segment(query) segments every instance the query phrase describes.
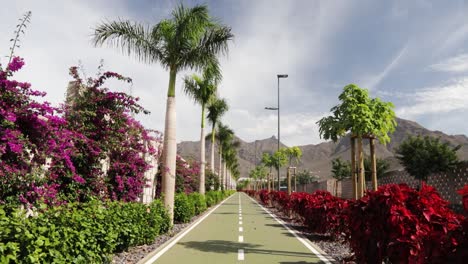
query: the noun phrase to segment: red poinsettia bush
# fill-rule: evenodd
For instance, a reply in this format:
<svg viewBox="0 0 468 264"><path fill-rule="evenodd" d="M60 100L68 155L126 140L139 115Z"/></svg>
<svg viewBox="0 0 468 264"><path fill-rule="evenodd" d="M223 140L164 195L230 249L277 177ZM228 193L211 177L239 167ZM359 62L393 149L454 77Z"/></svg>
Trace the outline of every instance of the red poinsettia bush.
<svg viewBox="0 0 468 264"><path fill-rule="evenodd" d="M244 192L248 195L252 197L254 197L256 193L256 191L254 190L245 190Z"/></svg>
<svg viewBox="0 0 468 264"><path fill-rule="evenodd" d="M295 193L291 194L290 199L289 206L296 215L298 216L311 232L320 233L328 233L332 235L338 235L342 232L345 225L346 216L342 213L348 206L349 201L333 196L332 194L326 191L319 190L311 194L305 193Z"/></svg>
<svg viewBox="0 0 468 264"><path fill-rule="evenodd" d="M460 250L459 246L464 236L462 226L463 216L455 214L448 207L448 202L443 200L433 187L424 185L419 192L403 184L391 184L382 186L376 192L368 192L366 196L350 205L346 211L349 226L346 237L355 254L358 263L382 263L382 261L388 261L392 263L442 263L454 252Z"/></svg>
<svg viewBox="0 0 468 264"><path fill-rule="evenodd" d="M273 206L282 211L283 211L287 212L289 209L289 196L287 192L281 191L271 191L270 194L271 199Z"/></svg>
<svg viewBox="0 0 468 264"><path fill-rule="evenodd" d="M258 192L257 193L260 199L263 204L268 204L270 200L270 192L266 190L261 190Z"/></svg>

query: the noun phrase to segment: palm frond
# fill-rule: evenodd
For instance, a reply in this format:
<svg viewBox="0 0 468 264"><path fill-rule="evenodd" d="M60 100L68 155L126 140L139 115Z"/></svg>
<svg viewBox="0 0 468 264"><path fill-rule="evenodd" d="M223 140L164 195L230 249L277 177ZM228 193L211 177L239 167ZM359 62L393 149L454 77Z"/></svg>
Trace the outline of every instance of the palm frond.
<svg viewBox="0 0 468 264"><path fill-rule="evenodd" d="M111 46L121 48L123 53L129 55L134 55L141 61L148 63L155 62L161 59L162 55L158 47L157 39L153 40L150 33L149 28L141 24L136 23L126 20L128 21L118 20L120 21L105 22L94 29L93 40L95 46L100 46L107 42Z"/></svg>
<svg viewBox="0 0 468 264"><path fill-rule="evenodd" d="M229 106L227 104L225 99L221 99L217 98L211 101L207 108L208 110L207 118L212 125L213 126L215 126L221 117L222 116L229 110Z"/></svg>

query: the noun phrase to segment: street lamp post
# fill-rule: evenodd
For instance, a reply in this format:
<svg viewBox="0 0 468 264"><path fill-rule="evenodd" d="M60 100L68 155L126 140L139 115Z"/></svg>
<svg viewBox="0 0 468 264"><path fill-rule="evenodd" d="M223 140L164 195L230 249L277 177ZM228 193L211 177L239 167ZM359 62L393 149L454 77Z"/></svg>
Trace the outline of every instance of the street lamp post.
<svg viewBox="0 0 468 264"><path fill-rule="evenodd" d="M270 110L277 110L278 112L278 144L277 148L279 152L280 148L280 78L288 78L288 74L277 74L278 99L278 103L277 107L265 107L265 109ZM280 170L279 166L277 170L278 184L278 192L280 189ZM278 163L279 165L279 161L278 159Z"/></svg>

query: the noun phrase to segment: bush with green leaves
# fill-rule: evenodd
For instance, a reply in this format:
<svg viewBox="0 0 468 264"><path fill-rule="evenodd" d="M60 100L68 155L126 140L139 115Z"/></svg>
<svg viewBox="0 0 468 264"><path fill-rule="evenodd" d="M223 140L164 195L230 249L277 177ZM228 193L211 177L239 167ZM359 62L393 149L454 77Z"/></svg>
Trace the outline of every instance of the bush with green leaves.
<svg viewBox="0 0 468 264"><path fill-rule="evenodd" d="M204 195L197 193L192 193L188 195L188 199L191 201L194 206L195 215L198 215L202 213L207 209L207 205L206 200Z"/></svg>
<svg viewBox="0 0 468 264"><path fill-rule="evenodd" d="M419 136L415 137L411 136L404 141L403 141L397 150L397 157L405 168L408 173L412 175L417 179L423 181L427 181L428 176L433 173L447 172L455 168L459 162L456 152L460 149L461 146L452 147L448 142L441 142L439 138L436 138L427 136L423 137Z"/></svg>
<svg viewBox="0 0 468 264"><path fill-rule="evenodd" d="M189 201L189 196L184 193L179 193L175 195L174 206L174 221L178 223L186 223L190 221L193 216L195 216L195 208L193 203L190 199Z"/></svg>
<svg viewBox="0 0 468 264"><path fill-rule="evenodd" d="M74 204L72 203L60 206L40 209L40 213L34 217L26 217L24 213L17 210L6 214L4 209L0 207L0 263L102 263L111 261L111 254L125 250L132 246L150 243L159 235L168 231L170 222L169 215L161 202L157 200L151 204L111 202L105 203L94 201L87 203Z"/></svg>

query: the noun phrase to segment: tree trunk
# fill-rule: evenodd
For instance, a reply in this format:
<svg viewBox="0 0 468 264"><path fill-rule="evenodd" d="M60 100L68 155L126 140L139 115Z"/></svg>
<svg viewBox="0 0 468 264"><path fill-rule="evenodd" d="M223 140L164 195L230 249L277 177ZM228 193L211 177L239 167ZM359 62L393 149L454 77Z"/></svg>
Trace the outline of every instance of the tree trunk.
<svg viewBox="0 0 468 264"><path fill-rule="evenodd" d="M223 182L224 186L224 190L226 190L227 184L226 185L227 181L227 165L225 161L224 163L223 174L224 184Z"/></svg>
<svg viewBox="0 0 468 264"><path fill-rule="evenodd" d="M370 138L370 147L371 163L371 167L372 183L373 191L376 191L378 187L377 176L376 160L375 149L375 140L374 138Z"/></svg>
<svg viewBox="0 0 468 264"><path fill-rule="evenodd" d="M174 198L175 186L175 178L177 145L176 140L176 111L175 88L176 72L171 69L170 75L169 88L166 109L165 126L164 137L163 166L162 189L164 196L164 204L169 213L171 221L171 226L173 223Z"/></svg>
<svg viewBox="0 0 468 264"><path fill-rule="evenodd" d="M205 154L205 136L204 132L205 120L204 114L205 110L205 106L203 104L202 106L202 110L201 131L201 137L200 141L201 147L200 168L199 189L199 193L203 195L205 194L205 169L206 165Z"/></svg>
<svg viewBox="0 0 468 264"><path fill-rule="evenodd" d="M222 148L220 143L219 145L219 175L218 173L219 181L219 189L222 189L223 182L222 173Z"/></svg>
<svg viewBox="0 0 468 264"><path fill-rule="evenodd" d="M359 176L358 185L358 199L362 198L364 196L365 184L365 179L364 162L363 151L362 138L360 135L358 138L358 171L359 173L358 178Z"/></svg>
<svg viewBox="0 0 468 264"><path fill-rule="evenodd" d="M357 187L357 180L356 161L356 141L354 137L352 135L351 140L351 174L353 193L353 199L355 199L356 200L358 196L356 195L358 194Z"/></svg>
<svg viewBox="0 0 468 264"><path fill-rule="evenodd" d="M287 183L288 193L290 196L291 192L291 182L290 167L288 167L287 172Z"/></svg>
<svg viewBox="0 0 468 264"><path fill-rule="evenodd" d="M212 130L211 148L211 160L210 165L211 171L214 175L215 173L215 165L214 167L215 159L215 125L213 125Z"/></svg>

